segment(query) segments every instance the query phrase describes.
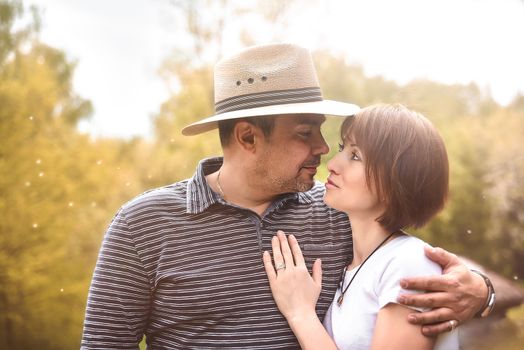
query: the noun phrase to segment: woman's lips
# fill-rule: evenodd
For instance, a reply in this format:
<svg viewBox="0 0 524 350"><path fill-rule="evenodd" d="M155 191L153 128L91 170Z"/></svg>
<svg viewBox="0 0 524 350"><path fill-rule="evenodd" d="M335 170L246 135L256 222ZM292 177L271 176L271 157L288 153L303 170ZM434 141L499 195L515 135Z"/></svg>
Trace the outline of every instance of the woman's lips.
<svg viewBox="0 0 524 350"><path fill-rule="evenodd" d="M332 187L334 188L338 188L338 186L329 178L328 177L326 184L325 183L326 188Z"/></svg>

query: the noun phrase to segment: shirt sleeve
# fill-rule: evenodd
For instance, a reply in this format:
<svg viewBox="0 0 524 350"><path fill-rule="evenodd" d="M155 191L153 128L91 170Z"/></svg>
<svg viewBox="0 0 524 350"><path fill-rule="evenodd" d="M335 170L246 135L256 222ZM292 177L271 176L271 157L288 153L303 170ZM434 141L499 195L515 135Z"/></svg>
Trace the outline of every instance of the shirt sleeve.
<svg viewBox="0 0 524 350"><path fill-rule="evenodd" d="M401 294L417 294L424 293L424 291L409 290L401 288L400 283L401 278L410 277L441 275L442 271L440 266L427 258L424 253L423 245L410 246L406 249L402 249L396 253L394 257L390 259L383 272L375 288L378 297L379 307L382 308L391 303L397 303L397 297ZM420 307L406 306L418 311L426 311L429 309Z"/></svg>
<svg viewBox="0 0 524 350"><path fill-rule="evenodd" d="M126 221L124 211L121 209L114 218L106 232L99 255L89 291L81 346L81 350L96 349L137 349L144 333L149 313L150 297L150 284L144 267L136 250L130 230Z"/></svg>

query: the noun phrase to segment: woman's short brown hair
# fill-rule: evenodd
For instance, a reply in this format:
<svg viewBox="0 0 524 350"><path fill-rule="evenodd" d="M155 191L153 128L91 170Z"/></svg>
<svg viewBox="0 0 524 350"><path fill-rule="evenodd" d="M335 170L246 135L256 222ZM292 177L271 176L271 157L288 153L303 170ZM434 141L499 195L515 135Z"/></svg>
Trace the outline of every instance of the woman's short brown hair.
<svg viewBox="0 0 524 350"><path fill-rule="evenodd" d="M385 211L376 220L390 232L409 227L419 228L425 224L444 207L448 194L449 168L447 154L443 140L436 129L429 120L422 115L399 104L390 105L380 104L361 109L355 116L346 118L341 127L341 138L346 142L356 143L361 151L365 165L366 181L369 188L375 190L378 197L385 205Z"/></svg>

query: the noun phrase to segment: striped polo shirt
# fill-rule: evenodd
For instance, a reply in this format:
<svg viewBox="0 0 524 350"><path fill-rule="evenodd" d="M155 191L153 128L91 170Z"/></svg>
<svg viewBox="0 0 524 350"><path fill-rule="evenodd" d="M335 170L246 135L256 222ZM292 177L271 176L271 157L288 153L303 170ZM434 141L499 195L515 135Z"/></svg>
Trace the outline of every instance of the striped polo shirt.
<svg viewBox="0 0 524 350"><path fill-rule="evenodd" d="M145 333L148 349L291 349L300 347L285 319L278 310L271 293L262 261L262 251L271 249L271 239L279 229L296 236L302 248L309 271L316 258L322 258L323 276L322 290L317 306L317 313L322 320L332 300L343 266L349 261L352 248L349 221L345 214L327 207L323 202L324 186L317 182L310 191L279 196L261 216L250 210L228 203L207 184L205 175L217 171L222 163L222 158L212 158L201 161L194 176L190 179L144 193L124 205L113 219L105 235L96 266L89 293L81 349L135 349Z"/></svg>

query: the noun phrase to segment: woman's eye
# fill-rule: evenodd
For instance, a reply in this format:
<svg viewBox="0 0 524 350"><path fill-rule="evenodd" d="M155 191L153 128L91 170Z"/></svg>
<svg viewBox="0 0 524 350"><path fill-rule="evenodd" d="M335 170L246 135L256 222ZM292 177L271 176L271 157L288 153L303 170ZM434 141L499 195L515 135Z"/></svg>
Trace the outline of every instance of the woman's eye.
<svg viewBox="0 0 524 350"><path fill-rule="evenodd" d="M344 150L344 144L340 143L338 143L338 151L341 152Z"/></svg>
<svg viewBox="0 0 524 350"><path fill-rule="evenodd" d="M359 156L358 156L356 152L351 152L351 159L354 160L359 161L361 160Z"/></svg>

